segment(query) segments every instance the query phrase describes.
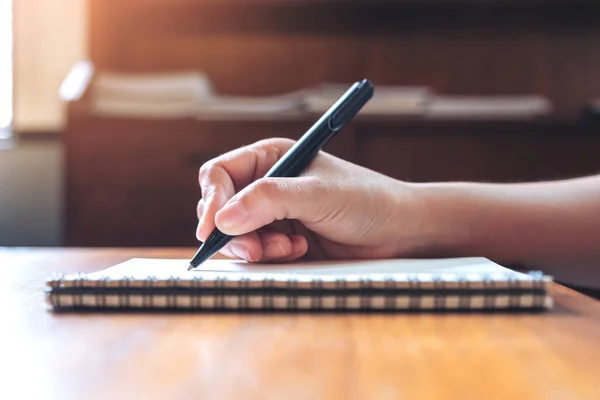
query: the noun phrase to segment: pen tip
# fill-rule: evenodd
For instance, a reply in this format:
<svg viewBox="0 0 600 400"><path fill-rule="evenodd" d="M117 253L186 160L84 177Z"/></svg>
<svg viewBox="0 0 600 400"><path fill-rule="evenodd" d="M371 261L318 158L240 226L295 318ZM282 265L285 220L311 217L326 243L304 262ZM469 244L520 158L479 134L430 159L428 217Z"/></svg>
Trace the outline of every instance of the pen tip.
<svg viewBox="0 0 600 400"><path fill-rule="evenodd" d="M193 270L191 269L195 269L194 268L193 264L190 264L188 268L188 271Z"/></svg>

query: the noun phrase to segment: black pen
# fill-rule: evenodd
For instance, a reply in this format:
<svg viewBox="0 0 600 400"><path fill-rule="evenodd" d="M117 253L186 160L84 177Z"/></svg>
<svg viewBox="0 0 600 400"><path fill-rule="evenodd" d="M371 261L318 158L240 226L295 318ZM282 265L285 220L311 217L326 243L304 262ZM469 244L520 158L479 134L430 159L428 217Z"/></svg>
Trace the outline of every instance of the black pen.
<svg viewBox="0 0 600 400"><path fill-rule="evenodd" d="M371 83L366 79L352 85L333 105L294 145L268 172L264 177L295 177L302 173L310 164L319 152L337 132L356 115L373 95L374 89ZM233 237L222 233L216 227L199 249L191 261L188 271L197 267L215 254L227 244Z"/></svg>

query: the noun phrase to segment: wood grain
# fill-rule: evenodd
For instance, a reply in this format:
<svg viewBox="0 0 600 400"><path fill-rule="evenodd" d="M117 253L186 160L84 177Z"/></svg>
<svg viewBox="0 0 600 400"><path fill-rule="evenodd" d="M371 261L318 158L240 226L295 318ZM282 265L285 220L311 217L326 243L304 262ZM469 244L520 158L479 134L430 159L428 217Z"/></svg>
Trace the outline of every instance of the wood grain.
<svg viewBox="0 0 600 400"><path fill-rule="evenodd" d="M356 161L362 165L398 179L418 182L455 181L518 182L564 179L600 173L600 164L596 155L600 147L600 137L596 133L600 129L588 129L581 126L548 124L541 122L522 123L505 121L492 123L480 122L431 123L415 122L394 123L376 121L359 126L356 147L362 149Z"/></svg>
<svg viewBox="0 0 600 400"><path fill-rule="evenodd" d="M205 399L268 399L459 398L596 399L598 394L597 361L600 357L600 303L557 284L552 291L557 304L553 311L542 314L394 314L297 315L275 314L52 314L44 309L42 289L44 280L52 271L95 271L135 257L190 258L195 249L17 249L0 249L0 263L3 275L0 281L0 306L4 339L0 344L0 362L3 371L0 398L13 398L16 392L22 398L99 399L113 398L176 399L200 398Z"/></svg>
<svg viewBox="0 0 600 400"><path fill-rule="evenodd" d="M285 120L232 120L196 121L191 119L157 120L102 118L84 113L72 112L62 139L65 145L66 171L65 244L71 246L192 246L197 243L194 234L197 222L195 207L201 196L197 179L200 166L216 156L261 139L276 137L298 138L315 121L310 117L295 117ZM416 182L447 181L530 181L560 179L600 173L600 160L597 155L600 148L600 128L573 124L562 125L540 121L501 122L419 121L365 117L356 119L329 143L325 150L339 157L398 179Z"/></svg>

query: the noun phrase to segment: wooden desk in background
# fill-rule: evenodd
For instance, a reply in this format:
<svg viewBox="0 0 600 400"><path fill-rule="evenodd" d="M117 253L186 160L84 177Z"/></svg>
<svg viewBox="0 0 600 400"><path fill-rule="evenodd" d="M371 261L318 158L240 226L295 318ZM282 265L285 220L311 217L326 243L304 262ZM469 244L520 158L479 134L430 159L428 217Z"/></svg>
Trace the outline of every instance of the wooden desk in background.
<svg viewBox="0 0 600 400"><path fill-rule="evenodd" d="M190 258L194 249L0 249L0 309L2 320L0 398L52 398L69 399L122 398L165 399L290 398L313 399L415 398L592 399L600 395L600 303L559 285L553 289L556 305L553 311L541 314L293 314L52 314L45 309L42 289L46 277L53 271L95 271L135 257Z"/></svg>

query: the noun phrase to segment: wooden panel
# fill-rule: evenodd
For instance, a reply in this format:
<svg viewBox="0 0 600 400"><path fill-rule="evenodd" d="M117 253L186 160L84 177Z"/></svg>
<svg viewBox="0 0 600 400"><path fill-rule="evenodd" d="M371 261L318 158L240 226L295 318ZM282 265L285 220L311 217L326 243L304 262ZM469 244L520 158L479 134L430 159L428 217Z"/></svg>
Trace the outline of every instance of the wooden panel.
<svg viewBox="0 0 600 400"><path fill-rule="evenodd" d="M130 16L122 11L113 0L89 0L89 14L90 19L89 24L90 50L91 59L98 68L119 69L121 63L122 49L120 42L126 35L126 29Z"/></svg>
<svg viewBox="0 0 600 400"><path fill-rule="evenodd" d="M165 69L164 61L171 61L166 67L203 68L206 62L209 66L215 63L226 67L233 61L243 65L256 49L246 40L246 36L257 36L259 40L276 40L277 47L267 54L261 54L263 66L291 56L295 58L289 61L300 61L302 65L309 62L331 63L339 50L328 48L331 54L320 54L318 50L307 58L302 51L302 43L299 49L300 54L294 56L295 43L286 43L285 38L306 35L313 46L321 46L319 40L329 35L363 37L367 26L361 23L361 5L346 4L342 7L330 2L316 2L312 4L300 4L277 2L222 2L187 0L90 0L92 9L90 14L92 27L91 50L93 60L100 69L134 70L139 69ZM160 48L156 54L149 53L138 61L133 53L140 46L149 48L155 40L165 45L179 47L165 60ZM235 49L235 59L220 60L217 43L212 42L222 34L230 40L241 42ZM249 68L232 78L239 81L248 77ZM187 57L186 52L194 54L200 51L201 57ZM296 71L299 64L288 63L289 67ZM346 68L354 63L343 63L343 59L337 63L338 70L341 61ZM180 40L185 41L186 45L181 44Z"/></svg>
<svg viewBox="0 0 600 400"><path fill-rule="evenodd" d="M588 130L577 126L557 128L531 123L486 124L464 123L431 125L419 124L404 124L390 125L375 123L367 127L361 127L357 148L362 150L359 155L359 162L363 165L399 179L424 182L439 181L489 181L494 182L531 181L566 178L600 173L600 142L599 129Z"/></svg>
<svg viewBox="0 0 600 400"><path fill-rule="evenodd" d="M128 50L122 61L123 70L138 71L184 69L194 66L206 72L220 93L251 95L262 95L286 93L318 84L324 81L353 82L362 77L360 69L361 49L359 45L363 39L354 36L346 37L290 36L246 35L242 36L226 35L219 35L208 37L159 37L152 35L136 37L127 38Z"/></svg>
<svg viewBox="0 0 600 400"><path fill-rule="evenodd" d="M313 122L310 118L285 121L231 121L155 120L151 121L72 116L64 136L66 140L66 244L72 246L118 246L195 245L194 229L197 223L195 208L201 194L198 184L198 170L203 163L227 151L270 137L299 138ZM354 136L352 126L348 126L328 146L327 151L351 161L354 154Z"/></svg>
<svg viewBox="0 0 600 400"><path fill-rule="evenodd" d="M197 181L198 168L207 160L232 149L265 138L278 136L296 138L313 122L309 120L232 122L100 120L91 118L85 123L73 120L66 135L67 173L67 244L84 246L181 245L192 244L195 224L194 207L200 196ZM349 124L326 150L340 157L397 178L410 181L524 181L561 178L600 173L600 137L598 129L572 125L559 126L533 122L509 123L436 123L366 120Z"/></svg>
<svg viewBox="0 0 600 400"><path fill-rule="evenodd" d="M199 244L194 234L197 223L196 206L200 196L200 190L194 191L175 190L158 186L154 188L134 187L128 189L103 186L96 189L90 188L83 190L71 189L71 199L76 200L69 203L70 222L68 226L67 242L69 246L191 246Z"/></svg>
<svg viewBox="0 0 600 400"><path fill-rule="evenodd" d="M369 47L368 56L369 61L365 76L373 77L374 84L420 85L432 87L437 93L474 95L531 94L549 95L548 64L540 57L544 50L544 41L534 34L526 35L507 32L480 32L464 30L451 30L447 31L410 31L401 36L382 36L374 38Z"/></svg>
<svg viewBox="0 0 600 400"><path fill-rule="evenodd" d="M99 185L107 185L111 187L155 187L156 185L176 189L195 187L198 170L203 163L219 155L234 149L266 138L275 137L299 138L312 124L312 120L268 121L228 121L158 120L150 121L96 118L90 117L86 122L83 135L68 130L68 151L74 158L68 167L71 183L81 189L93 188ZM328 147L328 151L341 157L351 159L354 150L352 127L348 126Z"/></svg>
<svg viewBox="0 0 600 400"><path fill-rule="evenodd" d="M547 61L551 71L551 79L553 86L553 92L551 96L554 102L557 115L564 119L576 117L580 115L584 106L589 103L591 99L600 97L600 44L600 18L594 30L588 31L575 30L564 32L556 33L548 38L548 49L549 57Z"/></svg>
<svg viewBox="0 0 600 400"><path fill-rule="evenodd" d="M427 85L442 93L471 94L511 94L534 93L549 96L556 107L556 118L573 120L579 116L582 106L592 98L600 95L600 45L600 5L593 2L545 2L543 7L536 2L482 2L468 1L446 2L374 1L240 1L224 2L205 0L91 0L91 57L99 68L132 71L146 71L192 68L206 71L222 93L259 94L279 93L301 88L325 81L351 81L366 77L379 84Z"/></svg>
<svg viewBox="0 0 600 400"><path fill-rule="evenodd" d="M191 0L90 0L90 39L92 58L99 70L152 71L195 69L206 71L220 93L254 95L283 93L328 81L349 82L366 77L377 84L426 85L443 94L539 94L548 96L555 106L554 123L455 123L384 121L373 118L354 124L326 149L342 157L398 178L415 181L458 180L512 181L550 179L600 172L598 126L587 129L573 123L586 101L600 95L600 4L592 2L504 2L461 1L457 2L269 0L241 1ZM218 154L262 138L277 136L299 137L313 120L216 122L108 119L86 117L85 101L70 107L71 113L65 135L67 166L67 237L70 245L184 244L193 239L194 206L198 196L197 171L202 163ZM111 223L103 213L115 215ZM556 119L572 120L562 125Z"/></svg>
<svg viewBox="0 0 600 400"><path fill-rule="evenodd" d="M152 32L159 35L190 36L212 35L222 33L227 33L239 35L258 33L275 35L300 34L331 34L358 35L370 28L372 21L368 14L369 6L368 2L352 1L314 1L310 2L293 0L278 1L266 0L241 1L237 0L225 2L218 0L93 0L100 1L104 4L112 2L111 6L120 8L128 19L128 28L130 32Z"/></svg>

